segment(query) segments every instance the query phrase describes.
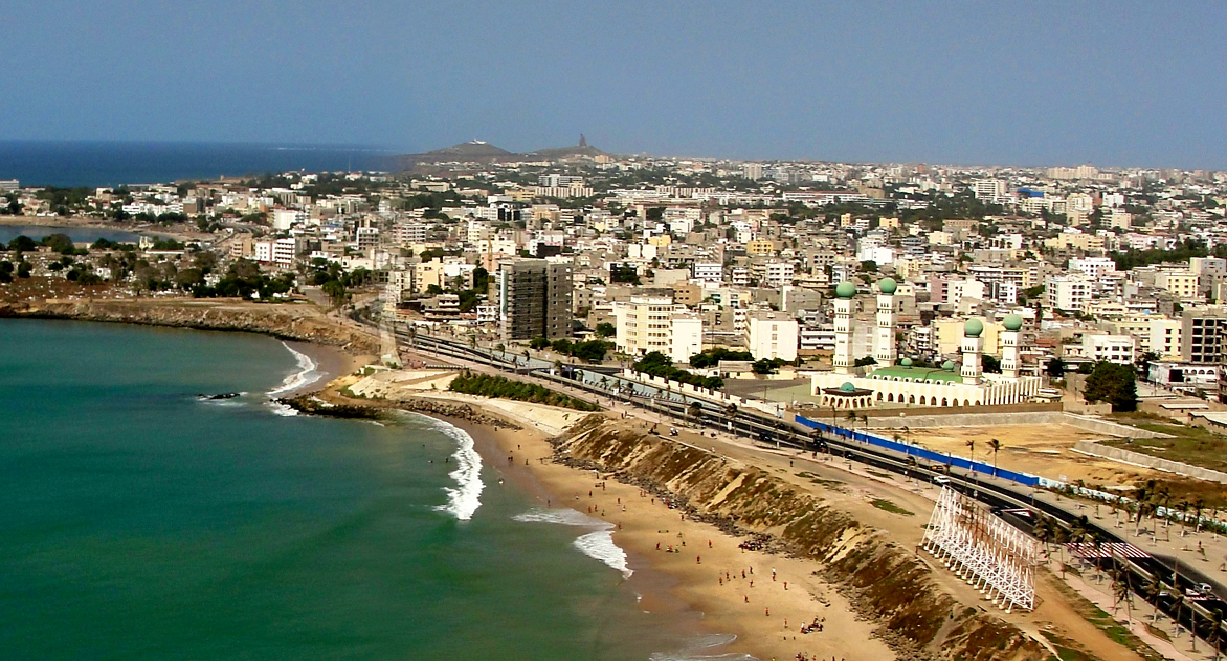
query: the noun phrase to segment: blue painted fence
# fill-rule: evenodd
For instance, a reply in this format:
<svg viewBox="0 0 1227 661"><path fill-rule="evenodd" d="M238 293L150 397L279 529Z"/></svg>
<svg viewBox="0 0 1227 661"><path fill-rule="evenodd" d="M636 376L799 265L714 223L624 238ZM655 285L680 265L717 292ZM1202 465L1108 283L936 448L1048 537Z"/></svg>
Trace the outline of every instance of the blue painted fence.
<svg viewBox="0 0 1227 661"><path fill-rule="evenodd" d="M1030 487L1039 486L1040 477L1002 469L995 469L992 465L955 456L948 455L869 434L827 424L797 415L795 421L808 428L822 431L832 435L887 449L914 457L967 470L971 470L1013 481Z"/></svg>

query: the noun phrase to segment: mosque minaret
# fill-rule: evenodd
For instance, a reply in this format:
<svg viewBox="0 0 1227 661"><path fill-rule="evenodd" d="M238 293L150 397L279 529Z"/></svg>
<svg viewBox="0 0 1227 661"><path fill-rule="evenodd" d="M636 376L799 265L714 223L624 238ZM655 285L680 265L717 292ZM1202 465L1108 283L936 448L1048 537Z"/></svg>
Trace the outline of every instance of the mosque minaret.
<svg viewBox="0 0 1227 661"><path fill-rule="evenodd" d="M845 281L836 286L835 291L836 297L833 302L834 310L834 326L835 344L833 358L833 370L836 374L845 375L851 375L854 362L852 355L852 318L853 298L856 293L856 286L851 282Z"/></svg>
<svg viewBox="0 0 1227 661"><path fill-rule="evenodd" d="M979 385L982 374L983 339L981 336L984 330L983 322L978 319L973 318L967 320L964 325L964 336L962 344L962 350L963 360L961 369L962 383L968 385Z"/></svg>
<svg viewBox="0 0 1227 661"><path fill-rule="evenodd" d="M893 278L885 278L878 283L879 294L877 298L876 324L874 339L874 358L878 366L886 366L894 365L897 357L897 345L895 333L895 318L894 295L898 285Z"/></svg>
<svg viewBox="0 0 1227 661"><path fill-rule="evenodd" d="M1003 378L1016 380L1020 377L1021 365L1021 335L1020 331L1024 320L1019 314L1011 313L1004 318L1002 322L1004 330L1001 334L1002 360L1001 365Z"/></svg>

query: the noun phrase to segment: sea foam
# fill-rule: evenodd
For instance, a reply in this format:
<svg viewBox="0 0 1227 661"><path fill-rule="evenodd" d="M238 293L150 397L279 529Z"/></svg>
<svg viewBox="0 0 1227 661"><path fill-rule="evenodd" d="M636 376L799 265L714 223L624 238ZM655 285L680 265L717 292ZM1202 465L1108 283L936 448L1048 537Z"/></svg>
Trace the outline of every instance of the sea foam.
<svg viewBox="0 0 1227 661"><path fill-rule="evenodd" d="M514 516L513 520L524 522L538 522L598 529L578 537L573 545L585 555L597 560L618 571L627 579L634 573L628 566L628 558L624 550L613 541L612 536L613 525L568 508L560 509L548 509L534 508L528 512Z"/></svg>
<svg viewBox="0 0 1227 661"><path fill-rule="evenodd" d="M434 424L446 435L458 441L458 447L452 457L458 467L448 474L457 484L456 488L444 487L448 497L447 504L436 507L437 510L448 512L460 520L470 520L480 505L480 496L485 487L480 477L482 462L479 454L475 451L473 438L460 428L440 420L433 420Z"/></svg>
<svg viewBox="0 0 1227 661"><path fill-rule="evenodd" d="M268 392L268 396L277 396L302 387L311 383L319 377L317 370L317 363L309 356L296 350L283 341L282 345L295 356L297 370L288 375L278 387Z"/></svg>
<svg viewBox="0 0 1227 661"><path fill-rule="evenodd" d="M724 634L716 633L697 637L691 640L679 651L664 653L654 653L649 656L650 661L759 661L756 657L747 654L735 653L711 654L705 653L717 647L722 647L735 641L737 637L733 634Z"/></svg>

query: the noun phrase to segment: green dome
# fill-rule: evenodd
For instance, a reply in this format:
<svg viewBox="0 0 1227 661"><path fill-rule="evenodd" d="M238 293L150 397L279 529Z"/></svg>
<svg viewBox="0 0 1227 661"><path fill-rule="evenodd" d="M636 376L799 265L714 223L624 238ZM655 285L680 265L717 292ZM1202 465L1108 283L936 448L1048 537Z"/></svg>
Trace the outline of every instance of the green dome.
<svg viewBox="0 0 1227 661"><path fill-rule="evenodd" d="M904 367L912 367L913 363L912 359L908 357L904 357L900 362L900 365Z"/></svg>
<svg viewBox="0 0 1227 661"><path fill-rule="evenodd" d="M835 291L836 296L846 299L850 299L854 297L856 293L856 285L849 281L844 281L836 286Z"/></svg>
<svg viewBox="0 0 1227 661"><path fill-rule="evenodd" d="M877 283L882 294L894 294L897 288L897 282L892 278L887 277Z"/></svg>
<svg viewBox="0 0 1227 661"><path fill-rule="evenodd" d="M973 318L967 320L964 325L965 336L970 337L978 337L983 333L984 329L983 322L978 319Z"/></svg>
<svg viewBox="0 0 1227 661"><path fill-rule="evenodd" d="M1007 331L1019 331L1023 324L1023 319L1019 314L1012 313L1005 316L1002 323Z"/></svg>
<svg viewBox="0 0 1227 661"><path fill-rule="evenodd" d="M839 391L846 393L851 393L856 391L856 387L850 382L845 382L840 386Z"/></svg>
<svg viewBox="0 0 1227 661"><path fill-rule="evenodd" d="M946 371L954 371L956 364L951 360L946 360L942 365L942 369Z"/></svg>

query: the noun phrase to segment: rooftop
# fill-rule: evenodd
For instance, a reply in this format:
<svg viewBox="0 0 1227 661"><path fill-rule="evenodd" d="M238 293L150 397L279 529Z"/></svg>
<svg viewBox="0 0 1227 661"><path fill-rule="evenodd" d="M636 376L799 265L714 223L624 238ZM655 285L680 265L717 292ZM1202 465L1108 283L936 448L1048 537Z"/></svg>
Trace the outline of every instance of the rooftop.
<svg viewBox="0 0 1227 661"><path fill-rule="evenodd" d="M935 381L935 382L962 383L962 378L958 373L937 368L927 367L909 367L901 365L895 365L877 369L870 374L868 378L884 380L909 379L914 382Z"/></svg>

